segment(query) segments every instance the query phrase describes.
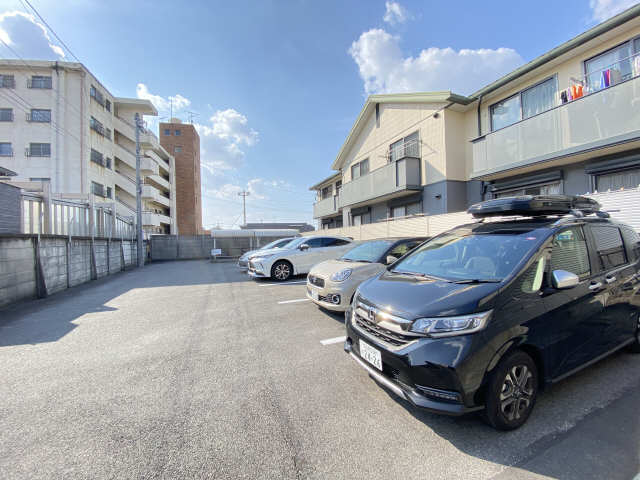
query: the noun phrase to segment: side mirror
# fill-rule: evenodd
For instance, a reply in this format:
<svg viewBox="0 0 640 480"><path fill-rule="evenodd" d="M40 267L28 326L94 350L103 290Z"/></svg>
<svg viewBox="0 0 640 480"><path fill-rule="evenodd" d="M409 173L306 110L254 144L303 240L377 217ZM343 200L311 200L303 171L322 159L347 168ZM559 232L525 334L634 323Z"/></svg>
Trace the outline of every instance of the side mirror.
<svg viewBox="0 0 640 480"><path fill-rule="evenodd" d="M398 260L398 257L392 255L388 255L386 258L386 264L389 265L393 263Z"/></svg>
<svg viewBox="0 0 640 480"><path fill-rule="evenodd" d="M299 250L304 251L308 250L310 248L308 244L306 243L304 243L299 246Z"/></svg>
<svg viewBox="0 0 640 480"><path fill-rule="evenodd" d="M554 270L552 273L552 286L556 289L560 290L573 288L579 284L579 277L573 273L563 270Z"/></svg>

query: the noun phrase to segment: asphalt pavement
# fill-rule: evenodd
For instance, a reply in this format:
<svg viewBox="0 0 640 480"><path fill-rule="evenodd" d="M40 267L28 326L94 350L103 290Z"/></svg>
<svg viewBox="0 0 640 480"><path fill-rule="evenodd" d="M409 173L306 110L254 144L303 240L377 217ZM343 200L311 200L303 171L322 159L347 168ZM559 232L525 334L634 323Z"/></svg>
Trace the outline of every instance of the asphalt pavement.
<svg viewBox="0 0 640 480"><path fill-rule="evenodd" d="M516 432L502 433L490 429L476 414L455 419L419 411L380 387L344 353L339 338L345 334L341 315L328 313L305 300L303 279L284 285L251 280L231 263L188 261L153 264L81 286L46 299L19 304L0 312L0 478L167 478L310 478L419 479L430 478L481 479L498 478L633 479L640 471L640 356L621 352L544 391L528 423Z"/></svg>

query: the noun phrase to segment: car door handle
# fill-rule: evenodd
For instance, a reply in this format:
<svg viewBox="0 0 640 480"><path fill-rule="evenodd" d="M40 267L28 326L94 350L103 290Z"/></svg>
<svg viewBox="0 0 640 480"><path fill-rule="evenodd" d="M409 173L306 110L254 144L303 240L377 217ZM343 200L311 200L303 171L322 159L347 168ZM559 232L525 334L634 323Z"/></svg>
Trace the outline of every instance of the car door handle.
<svg viewBox="0 0 640 480"><path fill-rule="evenodd" d="M607 277L605 278L605 282L608 284L610 284L616 281L616 277L614 276L610 276L612 277Z"/></svg>
<svg viewBox="0 0 640 480"><path fill-rule="evenodd" d="M588 288L593 291L601 289L603 285L601 282L595 282L597 283L592 283Z"/></svg>

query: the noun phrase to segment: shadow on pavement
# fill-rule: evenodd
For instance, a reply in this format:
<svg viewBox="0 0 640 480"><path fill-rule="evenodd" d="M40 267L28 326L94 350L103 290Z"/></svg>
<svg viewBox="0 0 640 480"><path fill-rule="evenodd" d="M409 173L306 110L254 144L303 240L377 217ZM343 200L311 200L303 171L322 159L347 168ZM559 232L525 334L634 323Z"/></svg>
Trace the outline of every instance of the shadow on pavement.
<svg viewBox="0 0 640 480"><path fill-rule="evenodd" d="M112 275L71 288L43 299L22 302L0 309L0 348L15 345L46 343L57 341L77 327L73 321L88 313L112 311L117 310L106 304L133 289L155 288L162 287L208 285L251 281L247 275L236 268L234 263L212 263L207 260L189 261L167 262L146 264L142 269L134 269Z"/></svg>
<svg viewBox="0 0 640 480"><path fill-rule="evenodd" d="M640 416L637 409L640 404L640 355L633 355L623 350L569 378L548 388L540 394L534 411L526 424L516 431L499 432L486 425L479 414L471 414L461 417L442 416L421 410L401 399L384 387L380 387L400 406L404 408L413 416L467 455L507 467L497 478L504 479L538 479L542 476L561 479L631 479L640 472Z"/></svg>

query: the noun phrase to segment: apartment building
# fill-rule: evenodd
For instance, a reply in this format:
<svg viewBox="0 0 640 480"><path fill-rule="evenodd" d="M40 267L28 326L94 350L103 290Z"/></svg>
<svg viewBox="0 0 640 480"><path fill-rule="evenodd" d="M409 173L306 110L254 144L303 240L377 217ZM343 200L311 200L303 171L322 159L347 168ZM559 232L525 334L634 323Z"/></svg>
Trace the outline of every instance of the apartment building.
<svg viewBox="0 0 640 480"><path fill-rule="evenodd" d="M167 123L160 123L160 136L162 146L175 157L175 166L177 190L176 203L178 219L178 229L182 235L199 235L204 233L202 222L200 151L200 138L194 126L190 124L184 124L178 119L173 118Z"/></svg>
<svg viewBox="0 0 640 480"><path fill-rule="evenodd" d="M370 96L331 167L337 172L310 188L318 193L313 213L321 228L354 226L386 219L420 214L429 215L466 210L469 204L485 199L509 195L546 193L583 194L596 191L638 188L640 180L640 6L635 6L557 47L469 96L440 92Z"/></svg>
<svg viewBox="0 0 640 480"><path fill-rule="evenodd" d="M135 216L136 202L135 115L157 115L157 111L148 100L114 97L82 64L69 62L0 60L0 164L17 175L4 178L16 184L31 182L49 183L47 189L55 195L73 198L89 199L96 203L115 203L117 214L127 217ZM141 132L141 161L143 212L143 227L146 233L173 233L177 231L175 200L175 184L174 159L160 144L156 136L144 128Z"/></svg>

